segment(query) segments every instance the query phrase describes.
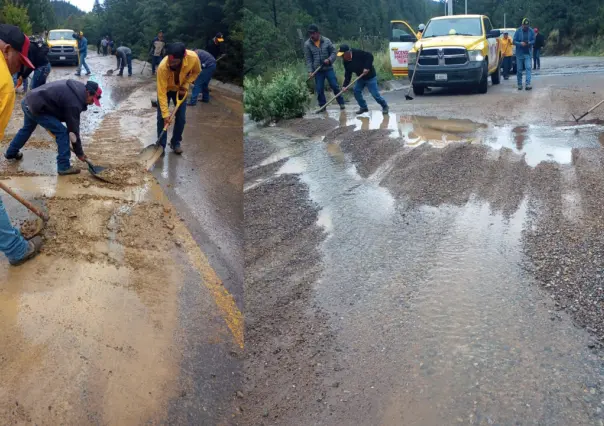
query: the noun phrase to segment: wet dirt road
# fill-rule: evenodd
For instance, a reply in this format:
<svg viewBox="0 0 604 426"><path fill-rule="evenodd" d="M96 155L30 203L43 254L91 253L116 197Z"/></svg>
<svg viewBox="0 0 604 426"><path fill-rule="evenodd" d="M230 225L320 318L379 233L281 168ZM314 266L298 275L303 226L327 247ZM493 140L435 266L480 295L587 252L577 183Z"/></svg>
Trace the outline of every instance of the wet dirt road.
<svg viewBox="0 0 604 426"><path fill-rule="evenodd" d="M90 56L88 62L104 92L100 111L92 106L82 117L84 150L94 163L122 167L124 179L115 185L94 180L80 163L74 160L84 171L78 176L56 177L54 141L40 128L24 148L24 160L18 164L0 160L0 177L17 192L48 209L51 218L43 234L45 243L42 255L20 268L10 268L5 260L0 261L0 376L0 419L9 424L225 424L236 422L243 342L241 303L241 264L233 262L240 248L241 189L241 142L235 140L242 119L238 95L218 88L213 103L188 111L183 157L176 158L169 152L151 175L133 165L141 148L155 141L155 112L150 103L155 91L149 68L141 75L142 64L135 62L133 78L102 75L115 64L115 59ZM2 198L14 222L32 217L25 209L7 196ZM17 107L3 142L3 149L21 124L22 114ZM53 67L52 79L69 77L74 68ZM220 114L223 120L208 120L208 116Z"/></svg>
<svg viewBox="0 0 604 426"><path fill-rule="evenodd" d="M435 91L408 103L401 92L386 93L392 112L384 117L379 110L359 117L333 110L325 114L258 130L249 125L245 139L245 269L246 336L244 424L403 425L469 424L524 425L604 425L602 322L604 318L602 219L604 172L602 109L578 126L570 122L570 114L585 111L604 95L604 68L599 60L549 57L533 80L534 92L518 92L512 79L490 89L487 95ZM586 76L555 71L556 64L573 69L582 64L599 69Z"/></svg>

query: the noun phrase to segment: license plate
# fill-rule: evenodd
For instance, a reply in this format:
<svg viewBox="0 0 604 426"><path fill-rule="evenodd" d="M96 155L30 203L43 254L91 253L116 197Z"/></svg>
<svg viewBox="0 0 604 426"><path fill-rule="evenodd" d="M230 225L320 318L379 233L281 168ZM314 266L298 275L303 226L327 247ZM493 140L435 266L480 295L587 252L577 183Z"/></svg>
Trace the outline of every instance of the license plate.
<svg viewBox="0 0 604 426"><path fill-rule="evenodd" d="M435 80L438 81L447 81L447 74L435 74Z"/></svg>
<svg viewBox="0 0 604 426"><path fill-rule="evenodd" d="M60 58L58 59L62 60L66 60L66 57L64 56L60 56Z"/></svg>

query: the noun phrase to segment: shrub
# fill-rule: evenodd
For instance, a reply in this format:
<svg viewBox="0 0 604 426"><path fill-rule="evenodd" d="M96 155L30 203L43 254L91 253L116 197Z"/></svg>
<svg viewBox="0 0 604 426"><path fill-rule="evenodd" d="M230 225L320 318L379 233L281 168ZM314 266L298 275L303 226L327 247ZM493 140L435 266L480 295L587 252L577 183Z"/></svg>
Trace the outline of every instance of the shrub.
<svg viewBox="0 0 604 426"><path fill-rule="evenodd" d="M244 103L246 111L254 121L278 121L284 119L289 119L302 117L309 102L309 93L305 81L304 75L291 68L287 68L278 72L268 81L259 76L255 78L246 78L244 84Z"/></svg>
<svg viewBox="0 0 604 426"><path fill-rule="evenodd" d="M23 6L19 6L14 4L10 2L6 2L0 10L0 22L14 25L18 27L27 35L32 35L32 26L29 20L28 11L27 7Z"/></svg>

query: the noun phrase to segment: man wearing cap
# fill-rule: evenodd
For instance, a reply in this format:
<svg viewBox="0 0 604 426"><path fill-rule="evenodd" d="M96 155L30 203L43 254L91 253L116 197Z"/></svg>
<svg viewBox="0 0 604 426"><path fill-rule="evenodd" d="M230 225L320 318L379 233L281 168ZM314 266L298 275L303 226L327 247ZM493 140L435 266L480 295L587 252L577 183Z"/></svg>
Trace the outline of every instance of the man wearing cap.
<svg viewBox="0 0 604 426"><path fill-rule="evenodd" d="M509 36L509 32L505 31L501 40L501 49L503 56L503 74L504 80L508 80L510 71L512 67L513 45L513 41Z"/></svg>
<svg viewBox="0 0 604 426"><path fill-rule="evenodd" d="M198 48L195 52L199 59L201 66L201 72L196 81L191 95L191 99L187 105L193 106L196 105L197 100L200 93L202 94L202 102L208 103L210 98L209 91L209 84L216 68L216 59L208 52Z"/></svg>
<svg viewBox="0 0 604 426"><path fill-rule="evenodd" d="M170 124L170 116L169 105L170 99L176 106L177 98L182 99L186 96L189 89L195 82L201 71L200 61L196 53L186 49L184 43L174 43L167 46L166 51L168 56L163 59L157 70L157 93L158 97L157 130L158 138L162 132L164 127ZM182 154L181 142L186 120L186 99L180 106L175 115L175 122L170 145L175 154ZM167 140L167 131L161 138L160 142L165 151Z"/></svg>
<svg viewBox="0 0 604 426"><path fill-rule="evenodd" d="M132 54L131 49L127 47L122 45L116 49L115 54L117 61L117 67L116 67L119 71L118 76L123 76L123 71L127 63L128 69L128 75L132 77Z"/></svg>
<svg viewBox="0 0 604 426"><path fill-rule="evenodd" d="M211 54L214 58L218 58L222 53L222 48L224 40L223 34L220 32L215 35L215 37L207 42L206 51Z"/></svg>
<svg viewBox="0 0 604 426"><path fill-rule="evenodd" d="M310 77L320 65L321 69L314 75L319 107L323 107L326 103L326 100L324 91L325 87L325 80L327 80L335 95L340 92L340 90L333 65L336 59L336 50L331 41L327 38L321 35L317 26L313 24L308 27L309 39L305 42L304 46L307 69ZM345 109L344 99L341 95L337 100L341 110Z"/></svg>
<svg viewBox="0 0 604 426"><path fill-rule="evenodd" d="M373 56L371 53L357 49L352 49L347 44L341 45L337 55L343 57L344 61L345 75L343 86L347 88L350 83L353 72L358 76L362 76L356 83L354 89L354 95L360 107L356 114L362 114L369 111L367 105L362 93L366 86L375 100L382 108L384 114L388 114L389 110L388 105L385 100L380 94L378 88L377 76L373 64Z"/></svg>
<svg viewBox="0 0 604 426"><path fill-rule="evenodd" d="M150 55L152 58L152 73L154 76L156 69L159 65L161 61L164 56L166 44L162 30L160 30L157 35L153 40L150 47Z"/></svg>
<svg viewBox="0 0 604 426"><path fill-rule="evenodd" d="M528 18L524 18L522 22L522 26L515 32L513 41L516 48L517 70L517 76L518 90L522 90L522 78L523 70L526 71L526 83L525 90L532 90L531 81L531 54L535 41L535 35L533 30L529 26L529 22Z"/></svg>
<svg viewBox="0 0 604 426"><path fill-rule="evenodd" d="M77 139L73 146L76 156L82 161L86 160L80 137L80 114L87 109L88 105L100 106L102 91L96 82L92 81L84 83L74 80L58 80L42 86L29 92L21 103L24 116L24 122L23 126L14 137L4 155L7 160L20 160L24 157L20 151L39 124L55 137L58 151L57 160L58 175L78 174L81 170L71 166L70 161L71 154L70 147L69 132L74 133ZM67 126L62 125L64 121Z"/></svg>
<svg viewBox="0 0 604 426"><path fill-rule="evenodd" d="M77 76L81 76L81 71L82 65L86 71L86 75L90 75L91 73L90 69L86 62L87 52L87 45L88 47L87 39L84 37L83 32L76 33L74 32L71 36L78 41L79 59L79 64L77 70L75 74Z"/></svg>
<svg viewBox="0 0 604 426"><path fill-rule="evenodd" d="M538 28L536 27L534 28L535 36L535 42L533 52L533 69L540 69L540 54L541 50L545 45L545 40L544 36L540 33Z"/></svg>
<svg viewBox="0 0 604 426"><path fill-rule="evenodd" d="M0 133L4 134L14 108L15 94L12 75L18 72L23 66L33 68L33 64L28 58L28 53L30 41L15 25L0 24ZM16 266L32 258L39 253L42 243L41 237L37 236L28 241L24 239L18 230L14 228L0 198L0 249L8 259L10 264Z"/></svg>

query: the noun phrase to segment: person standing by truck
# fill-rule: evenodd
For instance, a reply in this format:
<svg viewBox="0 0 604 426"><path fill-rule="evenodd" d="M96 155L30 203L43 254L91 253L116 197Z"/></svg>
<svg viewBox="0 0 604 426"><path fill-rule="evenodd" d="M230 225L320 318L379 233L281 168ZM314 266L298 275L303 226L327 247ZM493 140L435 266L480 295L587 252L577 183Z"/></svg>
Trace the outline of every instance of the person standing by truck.
<svg viewBox="0 0 604 426"><path fill-rule="evenodd" d="M77 76L81 76L81 70L83 66L86 71L86 75L90 75L91 73L89 66L86 62L87 52L87 48L88 44L87 40L84 36L83 32L80 31L79 33L73 33L72 37L78 41L79 59L79 64L77 70L75 74Z"/></svg>
<svg viewBox="0 0 604 426"><path fill-rule="evenodd" d="M422 22L418 27L418 31L416 35L416 36L418 40L421 39L423 33L425 29L425 26Z"/></svg>
<svg viewBox="0 0 604 426"><path fill-rule="evenodd" d="M533 56L534 65L533 63L533 69L540 69L540 54L541 50L545 45L545 40L544 36L540 33L538 28L536 27L534 28L535 36L535 42Z"/></svg>
<svg viewBox="0 0 604 426"><path fill-rule="evenodd" d="M509 80L509 75L512 67L513 45L513 41L509 36L509 32L505 31L501 40L501 49L503 57L503 74L504 80Z"/></svg>
<svg viewBox="0 0 604 426"><path fill-rule="evenodd" d="M4 135L7 126L13 113L15 97L14 86L11 76L19 72L24 67L35 68L28 58L30 41L15 25L0 24L0 135ZM10 265L17 266L34 257L39 253L42 243L41 237L37 236L28 241L21 234L12 224L0 198L0 251L8 258Z"/></svg>
<svg viewBox="0 0 604 426"><path fill-rule="evenodd" d="M330 39L326 38L321 35L317 26L313 24L308 27L309 38L304 45L306 64L310 79L317 68L321 67L314 76L319 107L323 107L326 103L326 99L324 91L326 79L335 95L341 91L340 90L333 65L337 57L335 48ZM341 95L337 100L341 110L345 109L344 100Z"/></svg>
<svg viewBox="0 0 604 426"><path fill-rule="evenodd" d="M360 107L356 114L362 114L369 111L366 102L363 97L363 91L366 86L375 100L382 108L384 114L389 114L389 109L388 104L380 94L378 88L377 74L373 65L373 56L371 53L357 49L351 49L347 44L342 44L337 55L343 57L344 62L345 74L343 86L348 87L352 78L353 73L361 77L356 83L354 89L354 95Z"/></svg>
<svg viewBox="0 0 604 426"><path fill-rule="evenodd" d="M526 84L525 88L527 91L532 90L531 81L531 55L535 40L535 35L533 30L529 26L530 23L527 17L522 20L522 26L515 32L513 42L516 47L517 69L517 76L518 90L523 90L522 81L522 75L524 70L526 73Z"/></svg>

